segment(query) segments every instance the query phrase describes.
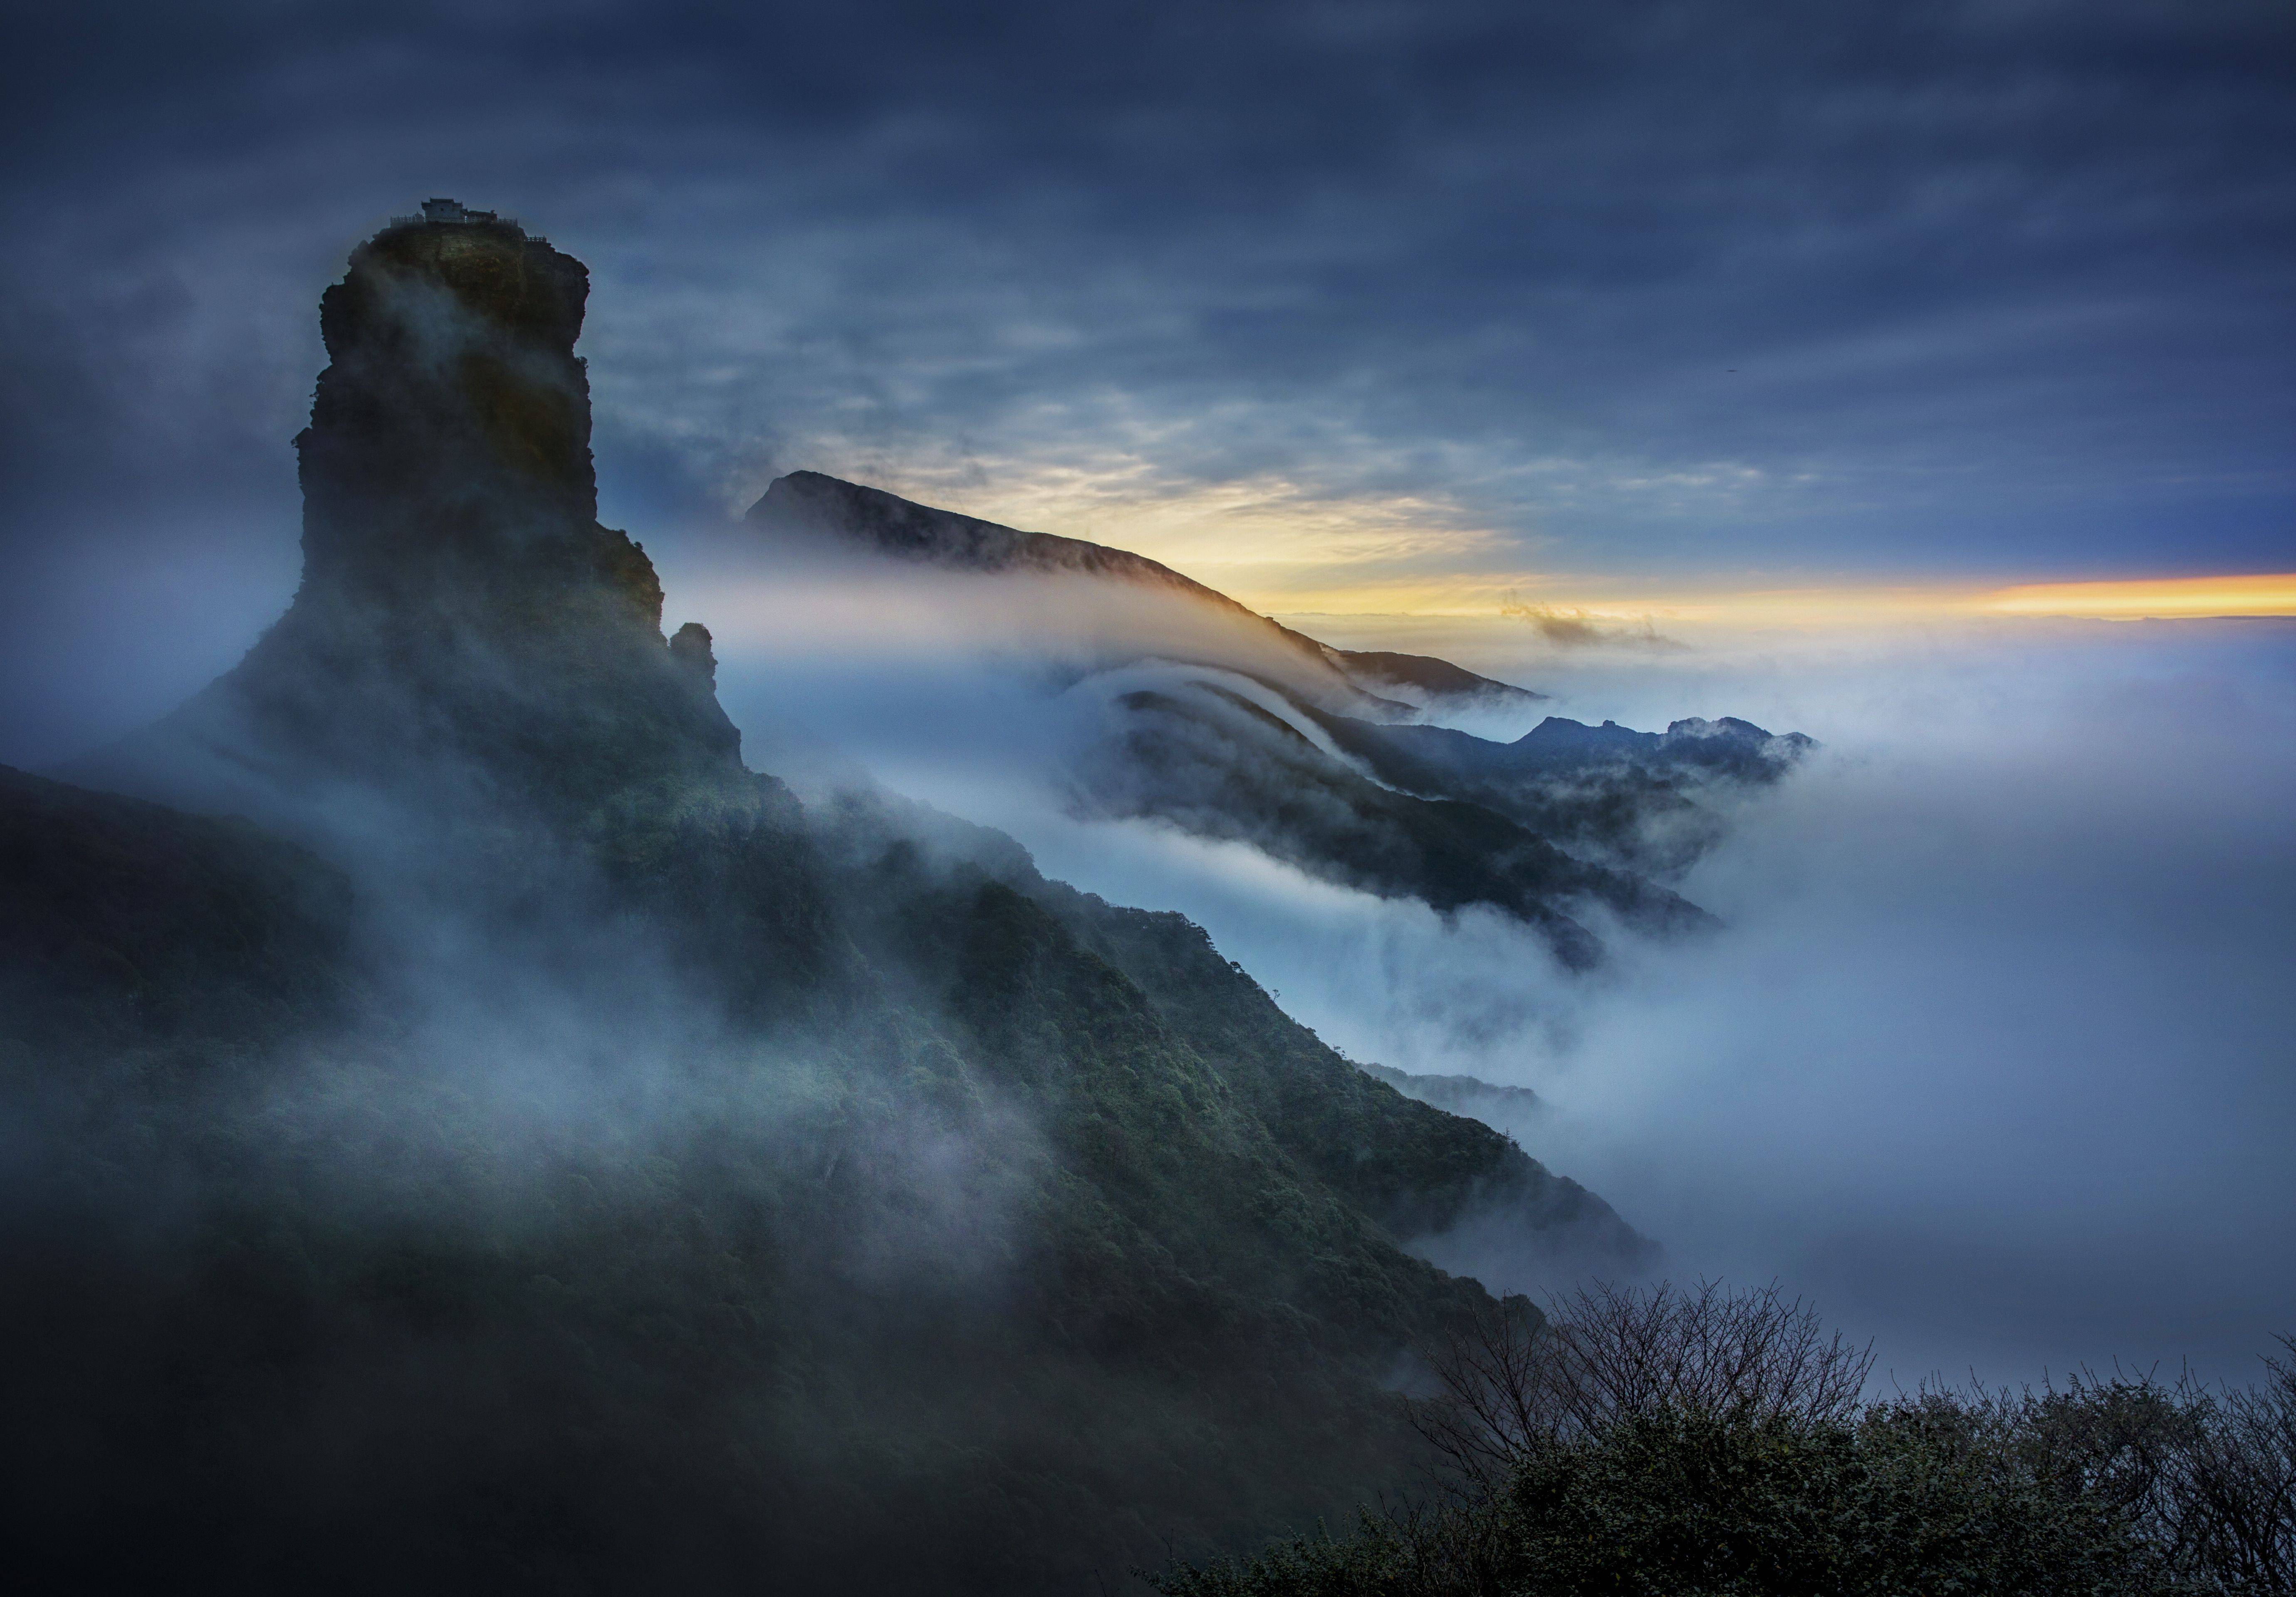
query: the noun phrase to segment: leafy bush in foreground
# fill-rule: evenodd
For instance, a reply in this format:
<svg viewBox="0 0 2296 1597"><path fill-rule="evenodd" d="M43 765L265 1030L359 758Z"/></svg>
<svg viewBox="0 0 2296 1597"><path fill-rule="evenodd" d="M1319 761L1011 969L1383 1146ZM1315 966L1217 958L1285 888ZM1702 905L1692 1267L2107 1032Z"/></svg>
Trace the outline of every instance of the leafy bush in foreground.
<svg viewBox="0 0 2296 1597"><path fill-rule="evenodd" d="M2173 1591L2164 1558L2104 1502L2060 1491L2000 1446L1982 1418L1949 1403L1927 1402L1874 1413L1857 1426L1684 1410L1628 1416L1584 1438L1540 1451L1498 1495L1416 1516L1366 1517L1355 1540L1300 1541L1251 1562L1185 1572L1158 1584L1175 1597L1464 1597L1487 1593L1758 1594L2144 1593Z"/></svg>
<svg viewBox="0 0 2296 1597"><path fill-rule="evenodd" d="M1697 1291L1593 1290L1577 1294L1544 1322L1519 1300L1431 1358L1442 1395L1423 1406L1423 1428L1454 1465L1448 1493L1437 1503L1364 1517L1354 1537L1294 1541L1253 1560L1168 1572L1154 1583L1172 1597L1792 1597L1827 1594L2288 1593L2296 1544L2296 1367L2268 1360L2269 1381L2244 1393L2082 1376L2065 1389L2019 1395L1932 1391L1868 1406L1857 1399L1868 1359L1820 1331L1814 1315L1773 1290L1733 1295L1710 1286Z"/></svg>

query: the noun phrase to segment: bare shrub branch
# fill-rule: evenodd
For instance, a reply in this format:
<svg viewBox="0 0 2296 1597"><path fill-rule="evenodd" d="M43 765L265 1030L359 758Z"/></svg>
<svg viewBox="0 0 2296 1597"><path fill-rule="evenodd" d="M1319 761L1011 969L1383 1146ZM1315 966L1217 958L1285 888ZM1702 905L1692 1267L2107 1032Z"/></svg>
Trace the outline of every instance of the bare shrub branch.
<svg viewBox="0 0 2296 1597"><path fill-rule="evenodd" d="M1429 1360L1443 1392L1421 1413L1421 1430L1466 1480L1482 1485L1509 1474L1534 1452L1600 1429L1621 1417L1673 1410L1849 1423L1858 1413L1874 1353L1826 1331L1816 1311L1776 1285L1735 1292L1705 1281L1693 1289L1588 1284L1556 1298L1543 1317L1523 1298L1512 1298L1452 1332Z"/></svg>
<svg viewBox="0 0 2296 1597"><path fill-rule="evenodd" d="M2205 1592L2296 1593L2296 1362L2267 1356L2266 1381L2246 1389L2208 1386L2186 1373L2171 1385L2147 1373L2103 1377L2087 1370L2037 1393L1927 1393L1914 1401L1984 1419L2038 1478L2052 1481L2062 1495L2099 1504L2126 1522L2161 1552L2168 1567Z"/></svg>
<svg viewBox="0 0 2296 1597"><path fill-rule="evenodd" d="M2214 1411L2198 1445L2192 1448L2177 1482L2182 1512L2177 1528L2202 1567L2222 1577L2231 1589L2283 1593L2296 1591L2296 1362L2267 1357L2267 1378L2260 1386L2224 1391L2213 1399ZM2296 1339L2282 1338L2284 1349L2296 1356Z"/></svg>

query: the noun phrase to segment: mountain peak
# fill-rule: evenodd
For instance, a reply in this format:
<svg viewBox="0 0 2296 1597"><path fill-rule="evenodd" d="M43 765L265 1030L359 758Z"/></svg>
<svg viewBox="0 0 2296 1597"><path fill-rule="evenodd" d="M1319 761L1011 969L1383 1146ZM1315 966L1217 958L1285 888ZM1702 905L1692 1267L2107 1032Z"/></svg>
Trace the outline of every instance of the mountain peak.
<svg viewBox="0 0 2296 1597"><path fill-rule="evenodd" d="M331 362L317 381L310 426L297 438L305 501L306 593L314 598L418 603L474 585L496 602L531 587L562 603L568 587L603 581L658 626L660 594L650 564L623 535L598 528L586 372L572 350L582 327L589 280L583 263L489 213L467 211L454 201L432 201L461 220L401 219L355 250L343 279L324 294L320 326Z"/></svg>
<svg viewBox="0 0 2296 1597"><path fill-rule="evenodd" d="M587 374L575 352L589 288L586 266L504 217L437 199L359 245L319 307L329 364L317 379L309 427L296 438L303 495L303 580L290 610L237 667L161 725L86 764L90 779L160 796L217 802L213 792L185 793L179 778L195 753L214 772L292 769L307 776L420 784L443 758L496 789L588 802L660 774L738 772L738 735L715 700L707 638L673 649L660 631L662 591L651 561L627 535L597 523Z"/></svg>
<svg viewBox="0 0 2296 1597"><path fill-rule="evenodd" d="M1201 602L1242 615L1251 615L1243 605L1145 556L1076 538L1029 532L901 498L890 493L808 470L777 478L744 518L759 526L843 541L853 547L895 559L972 571L1080 575L1172 588Z"/></svg>
<svg viewBox="0 0 2296 1597"><path fill-rule="evenodd" d="M1531 703L1545 696L1477 676L1445 660L1403 653L1350 651L1324 645L1152 559L1128 551L1058 535L1029 532L923 504L815 471L800 470L775 479L744 518L761 529L856 553L979 574L1076 577L1125 586L1194 609L1246 640L1258 666L1241 664L1241 669L1274 675L1324 707L1389 719L1412 717L1416 699L1449 697Z"/></svg>

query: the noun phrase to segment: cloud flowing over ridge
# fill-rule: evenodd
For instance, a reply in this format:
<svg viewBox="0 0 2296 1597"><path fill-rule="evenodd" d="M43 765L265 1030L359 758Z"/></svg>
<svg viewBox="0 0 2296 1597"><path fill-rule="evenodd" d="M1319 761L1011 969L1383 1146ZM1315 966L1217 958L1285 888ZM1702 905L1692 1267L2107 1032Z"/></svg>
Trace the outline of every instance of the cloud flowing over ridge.
<svg viewBox="0 0 2296 1597"><path fill-rule="evenodd" d="M1325 1038L1363 1060L1535 1088L1546 1107L1508 1126L1532 1154L1595 1189L1666 1246L1675 1273L1783 1281L1880 1347L1884 1375L2031 1379L2081 1363L2191 1359L2202 1373L2239 1377L2296 1311L2296 1183L2284 1154L2296 1108L2285 1042L2296 1021L2284 972L2296 964L2296 836L2285 803L2296 788L2296 629L2277 622L2137 626L2000 622L1874 635L1719 636L1685 654L1525 653L1521 632L1495 622L1451 640L1476 667L1559 694L1558 713L1650 725L1673 714L1739 714L1824 743L1807 769L1737 811L1728 838L1681 886L1726 922L1718 936L1666 946L1615 936L1620 959L1594 978L1568 977L1523 929L1475 909L1450 917L1306 878L1244 845L1193 839L1153 822L1082 822L1066 809L1054 774L1070 746L1043 692L998 670L809 663L730 643L726 700L758 746L803 726L920 797L1013 831L1049 872L1120 902L1182 910ZM1431 646L1426 633L1363 623L1340 646Z"/></svg>

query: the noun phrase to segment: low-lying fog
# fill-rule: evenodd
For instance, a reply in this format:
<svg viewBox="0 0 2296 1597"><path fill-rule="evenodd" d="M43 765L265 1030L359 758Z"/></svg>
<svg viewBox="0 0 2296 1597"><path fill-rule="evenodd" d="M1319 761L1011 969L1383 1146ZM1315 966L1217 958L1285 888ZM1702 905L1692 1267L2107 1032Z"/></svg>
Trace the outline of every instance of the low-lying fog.
<svg viewBox="0 0 2296 1597"><path fill-rule="evenodd" d="M1742 806L1728 837L1679 886L1728 922L1720 936L1661 946L1614 937L1620 957L1594 979L1566 977L1519 928L1476 912L1452 920L1309 880L1241 846L1204 844L1153 823L1084 823L1065 813L1056 774L1090 695L1054 699L1025 659L989 659L961 640L966 625L873 594L761 603L753 586L672 585L672 622L697 614L718 633L723 697L766 770L850 758L892 787L1017 835L1047 872L1120 902L1185 912L1321 1035L1356 1058L1536 1088L1548 1107L1510 1128L1533 1154L1593 1187L1667 1248L1672 1272L1785 1282L1878 1349L1882 1376L2021 1380L2113 1361L2248 1380L2273 1335L2296 1323L2296 627L2284 623L1963 624L1876 635L1685 635L1681 651L1620 645L1557 651L1528 626L1491 621L1430 631L1360 618L1292 618L1293 625L1342 647L1420 649L1554 695L1554 712L1652 729L1678 716L1734 714L1824 743L1801 772Z"/></svg>

